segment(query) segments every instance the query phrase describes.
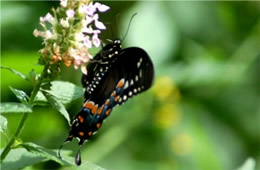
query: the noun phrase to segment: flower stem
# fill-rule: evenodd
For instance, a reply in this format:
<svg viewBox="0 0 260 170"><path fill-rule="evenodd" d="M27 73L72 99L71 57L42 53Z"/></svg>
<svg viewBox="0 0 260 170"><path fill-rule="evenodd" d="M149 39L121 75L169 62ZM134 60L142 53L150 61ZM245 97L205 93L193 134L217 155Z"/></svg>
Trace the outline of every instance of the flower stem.
<svg viewBox="0 0 260 170"><path fill-rule="evenodd" d="M0 158L1 162L3 161L10 151L12 146L17 138L19 137L23 129L25 123L28 117L28 114L30 113L24 113L22 118L15 133L11 139L6 146L1 154ZM50 65L45 65L44 69L41 74L40 78L37 84L35 85L31 94L31 96L28 103L31 105L32 105L36 96L39 91L44 78L45 78L46 73L49 66Z"/></svg>

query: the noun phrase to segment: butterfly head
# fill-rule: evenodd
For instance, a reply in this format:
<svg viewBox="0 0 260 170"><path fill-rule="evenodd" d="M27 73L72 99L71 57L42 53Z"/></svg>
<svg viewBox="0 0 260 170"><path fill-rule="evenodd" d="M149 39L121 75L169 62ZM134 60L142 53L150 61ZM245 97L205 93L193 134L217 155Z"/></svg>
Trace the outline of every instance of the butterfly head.
<svg viewBox="0 0 260 170"><path fill-rule="evenodd" d="M116 49L121 49L122 48L121 44L121 40L117 39L116 38L113 42L113 48Z"/></svg>

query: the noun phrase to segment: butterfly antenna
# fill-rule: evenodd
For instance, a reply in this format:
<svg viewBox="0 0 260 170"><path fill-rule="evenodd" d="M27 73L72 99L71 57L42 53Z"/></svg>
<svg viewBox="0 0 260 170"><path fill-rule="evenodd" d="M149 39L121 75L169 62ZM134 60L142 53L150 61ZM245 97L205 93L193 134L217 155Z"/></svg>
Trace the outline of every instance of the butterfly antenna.
<svg viewBox="0 0 260 170"><path fill-rule="evenodd" d="M120 15L120 13L118 13L116 17L116 23L118 31L120 35L120 39L122 36L122 35L120 31L118 23L119 23L119 19L118 19Z"/></svg>
<svg viewBox="0 0 260 170"><path fill-rule="evenodd" d="M130 21L128 25L127 30L124 36L125 37L123 37L121 42L123 42L123 41L126 37L129 31L131 23L135 15L136 17L137 13L134 13L131 17Z"/></svg>

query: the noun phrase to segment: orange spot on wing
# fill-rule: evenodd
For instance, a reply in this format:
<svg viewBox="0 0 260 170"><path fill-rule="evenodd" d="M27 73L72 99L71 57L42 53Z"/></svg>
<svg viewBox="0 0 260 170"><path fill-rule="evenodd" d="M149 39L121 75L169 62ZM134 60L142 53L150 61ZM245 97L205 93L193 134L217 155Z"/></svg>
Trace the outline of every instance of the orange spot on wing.
<svg viewBox="0 0 260 170"><path fill-rule="evenodd" d="M121 79L118 83L116 87L117 88L122 88L124 84L124 79Z"/></svg>
<svg viewBox="0 0 260 170"><path fill-rule="evenodd" d="M101 123L97 123L96 126L98 129L101 127Z"/></svg>
<svg viewBox="0 0 260 170"><path fill-rule="evenodd" d="M108 98L105 103L105 105L108 105L110 101Z"/></svg>
<svg viewBox="0 0 260 170"><path fill-rule="evenodd" d="M83 117L79 115L78 118L81 123L85 122L84 121L84 118Z"/></svg>
<svg viewBox="0 0 260 170"><path fill-rule="evenodd" d="M115 98L115 102L118 102L119 98L119 96L116 96Z"/></svg>
<svg viewBox="0 0 260 170"><path fill-rule="evenodd" d="M84 136L84 132L79 132L80 137L81 136Z"/></svg>
<svg viewBox="0 0 260 170"><path fill-rule="evenodd" d="M91 131L89 131L88 134L90 136L92 136L93 132Z"/></svg>
<svg viewBox="0 0 260 170"><path fill-rule="evenodd" d="M98 106L99 105L95 105L92 109L91 112L93 114L95 114L97 110Z"/></svg>
<svg viewBox="0 0 260 170"><path fill-rule="evenodd" d="M113 91L111 95L111 96L115 97L116 95L116 91Z"/></svg>
<svg viewBox="0 0 260 170"><path fill-rule="evenodd" d="M105 114L106 114L107 117L110 113L111 111L111 109L108 109Z"/></svg>
<svg viewBox="0 0 260 170"><path fill-rule="evenodd" d="M90 101L91 102L86 102L84 105L84 107L88 109L92 109L93 105L94 107L94 102Z"/></svg>
<svg viewBox="0 0 260 170"><path fill-rule="evenodd" d="M102 113L104 105L103 105L100 107L99 108L97 112L98 116L99 115Z"/></svg>

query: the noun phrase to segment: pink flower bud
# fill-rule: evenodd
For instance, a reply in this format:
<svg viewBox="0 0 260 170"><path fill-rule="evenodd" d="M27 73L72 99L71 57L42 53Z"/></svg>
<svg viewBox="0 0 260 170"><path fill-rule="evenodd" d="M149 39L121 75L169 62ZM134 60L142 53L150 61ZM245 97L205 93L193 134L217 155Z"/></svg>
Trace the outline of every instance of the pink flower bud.
<svg viewBox="0 0 260 170"><path fill-rule="evenodd" d="M64 19L63 18L60 20L60 24L65 28L68 28L69 27L69 23L68 18Z"/></svg>
<svg viewBox="0 0 260 170"><path fill-rule="evenodd" d="M60 0L60 4L63 8L67 7L67 1L69 0Z"/></svg>
<svg viewBox="0 0 260 170"><path fill-rule="evenodd" d="M92 16L93 16L93 15L96 11L96 9L92 3L92 2L86 7L86 11L85 11L87 15Z"/></svg>
<svg viewBox="0 0 260 170"><path fill-rule="evenodd" d="M66 14L69 19L73 18L75 14L75 11L71 9L70 9L66 11Z"/></svg>
<svg viewBox="0 0 260 170"><path fill-rule="evenodd" d="M55 20L53 16L49 13L47 13L45 17L40 17L40 22L43 23L48 22L52 24L53 26L55 21Z"/></svg>

